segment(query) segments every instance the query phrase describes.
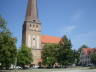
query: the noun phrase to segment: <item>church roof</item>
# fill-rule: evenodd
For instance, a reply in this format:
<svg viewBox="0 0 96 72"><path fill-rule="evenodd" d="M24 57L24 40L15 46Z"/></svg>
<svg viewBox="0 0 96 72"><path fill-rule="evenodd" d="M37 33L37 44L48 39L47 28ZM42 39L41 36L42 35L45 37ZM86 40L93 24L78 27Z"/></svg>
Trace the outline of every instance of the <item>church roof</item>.
<svg viewBox="0 0 96 72"><path fill-rule="evenodd" d="M52 36L44 35L42 35L41 38L41 43L45 44L48 43L56 43L56 44L60 42L61 38Z"/></svg>

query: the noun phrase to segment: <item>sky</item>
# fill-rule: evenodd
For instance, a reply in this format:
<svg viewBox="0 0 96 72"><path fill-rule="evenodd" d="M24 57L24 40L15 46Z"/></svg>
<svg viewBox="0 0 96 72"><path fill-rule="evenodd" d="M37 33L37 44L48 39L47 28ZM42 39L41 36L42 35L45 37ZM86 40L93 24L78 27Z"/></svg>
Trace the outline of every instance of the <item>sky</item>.
<svg viewBox="0 0 96 72"><path fill-rule="evenodd" d="M73 49L77 49L80 48L81 45L85 44L92 48L96 47L96 0L37 0L38 2L38 8L39 20L41 21L42 25L42 34L45 35L49 35L58 37L62 37L63 35L67 35L70 40L71 40L73 47ZM17 47L18 49L21 45L22 39L22 26L24 22L26 12L27 2L29 0L0 0L0 15L4 17L6 19L8 28L9 28L12 33L13 36L17 38Z"/></svg>

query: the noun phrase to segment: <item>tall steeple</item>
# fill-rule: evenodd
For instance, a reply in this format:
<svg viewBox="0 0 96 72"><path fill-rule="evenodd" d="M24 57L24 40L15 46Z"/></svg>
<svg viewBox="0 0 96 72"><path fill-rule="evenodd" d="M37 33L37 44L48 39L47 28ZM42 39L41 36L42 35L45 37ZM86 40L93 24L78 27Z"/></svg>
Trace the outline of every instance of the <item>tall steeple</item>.
<svg viewBox="0 0 96 72"><path fill-rule="evenodd" d="M34 21L39 22L38 17L37 4L37 0L28 0L27 10L26 14L25 21Z"/></svg>
<svg viewBox="0 0 96 72"><path fill-rule="evenodd" d="M32 63L36 65L39 65L37 64L41 61L39 61L41 58L41 49L42 51L41 44L41 25L38 18L37 4L37 0L28 0L27 10L25 20L23 25L22 36L22 43L23 43L28 47L32 49L33 58L33 62Z"/></svg>

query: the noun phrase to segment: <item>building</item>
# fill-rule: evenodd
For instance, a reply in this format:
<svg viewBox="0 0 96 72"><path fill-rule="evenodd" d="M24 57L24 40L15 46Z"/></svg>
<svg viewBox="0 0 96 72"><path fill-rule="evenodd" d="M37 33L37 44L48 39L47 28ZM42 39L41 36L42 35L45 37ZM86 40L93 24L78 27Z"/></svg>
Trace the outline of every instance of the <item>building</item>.
<svg viewBox="0 0 96 72"><path fill-rule="evenodd" d="M90 56L92 53L96 52L96 48L84 48L81 50L80 57L80 63L83 67L84 66L92 65L91 61Z"/></svg>
<svg viewBox="0 0 96 72"><path fill-rule="evenodd" d="M22 36L22 43L26 44L29 48L32 48L33 60L32 64L38 65L39 61L40 63L42 59L41 58L41 52L44 45L48 43L59 43L60 39L60 38L52 36L44 35L41 34L41 23L38 18L37 2L37 0L28 0L27 12L26 13L25 20L23 25Z"/></svg>

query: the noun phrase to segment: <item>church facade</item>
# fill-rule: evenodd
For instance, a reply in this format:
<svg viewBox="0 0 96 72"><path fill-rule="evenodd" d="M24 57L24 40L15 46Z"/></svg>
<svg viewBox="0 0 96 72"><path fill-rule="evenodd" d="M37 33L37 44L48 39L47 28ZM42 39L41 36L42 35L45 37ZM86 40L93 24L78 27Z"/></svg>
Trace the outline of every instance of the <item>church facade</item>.
<svg viewBox="0 0 96 72"><path fill-rule="evenodd" d="M60 38L52 36L44 35L41 34L41 29L42 31L41 27L41 23L38 18L37 2L37 1L38 0L28 0L28 2L26 14L25 19L22 30L22 43L26 44L26 46L32 49L33 60L32 64L37 65L38 65L38 63L42 61L41 56L41 52L43 48L44 45L48 43L59 43L60 39Z"/></svg>

